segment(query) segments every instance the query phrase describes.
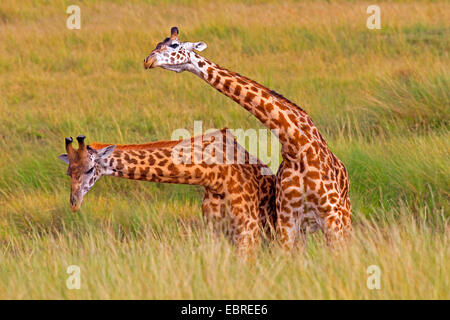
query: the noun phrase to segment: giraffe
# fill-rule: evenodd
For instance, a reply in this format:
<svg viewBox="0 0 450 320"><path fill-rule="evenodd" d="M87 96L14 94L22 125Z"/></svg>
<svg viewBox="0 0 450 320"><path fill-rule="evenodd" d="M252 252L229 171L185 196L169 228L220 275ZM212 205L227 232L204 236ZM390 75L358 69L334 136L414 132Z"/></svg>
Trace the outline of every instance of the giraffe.
<svg viewBox="0 0 450 320"><path fill-rule="evenodd" d="M279 240L282 246L289 250L300 243L305 245L306 231L322 230L327 242L331 247L347 238L351 230L351 219L352 211L349 195L349 183L348 174L344 165L330 150L325 140L306 112L294 103L281 95L246 77L221 67L196 53L203 50L208 46L203 42L181 42L178 37L179 31L177 27L173 27L169 38L157 44L156 48L144 59L144 67L148 69L158 67L179 73L184 71L188 71L198 76L220 92L235 101L251 113L266 126L275 132L282 146L282 160L276 176L276 203L277 217L276 228Z"/></svg>
<svg viewBox="0 0 450 320"><path fill-rule="evenodd" d="M275 224L275 177L267 166L251 155L237 142L235 137L227 128L182 140L160 141L143 144L116 145L99 143L93 143L86 145L84 136L77 136L79 148L75 149L72 144L73 138L65 138L66 152L58 157L69 165L67 173L71 178L70 204L73 211L79 210L84 196L102 176L106 175L138 180L158 182L197 185L203 186L205 191L202 206L203 216L209 223L222 221L227 218L230 222L232 239L241 254L248 255L257 246L261 232L270 238L271 230Z"/></svg>

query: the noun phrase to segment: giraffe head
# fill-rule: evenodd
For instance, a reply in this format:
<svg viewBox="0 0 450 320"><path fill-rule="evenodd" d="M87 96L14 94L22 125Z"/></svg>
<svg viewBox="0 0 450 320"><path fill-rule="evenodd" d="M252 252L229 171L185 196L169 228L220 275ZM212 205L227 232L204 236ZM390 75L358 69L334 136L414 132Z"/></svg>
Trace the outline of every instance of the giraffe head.
<svg viewBox="0 0 450 320"><path fill-rule="evenodd" d="M84 141L85 137L81 135L77 137L79 147L77 151L72 145L73 137L65 138L65 142L67 154L61 154L58 158L68 164L69 166L67 173L71 178L71 187L70 202L72 211L77 211L81 206L85 194L92 188L95 183L102 175L106 173L106 166L104 160L108 158L114 150L116 146L112 145L99 150L95 150L86 145Z"/></svg>
<svg viewBox="0 0 450 320"><path fill-rule="evenodd" d="M159 43L156 47L144 61L144 66L146 69L158 67L177 72L181 72L190 68L192 63L191 57L195 54L194 50L201 51L207 47L204 42L180 42L178 36L179 31L177 27L172 27L171 32L171 36Z"/></svg>

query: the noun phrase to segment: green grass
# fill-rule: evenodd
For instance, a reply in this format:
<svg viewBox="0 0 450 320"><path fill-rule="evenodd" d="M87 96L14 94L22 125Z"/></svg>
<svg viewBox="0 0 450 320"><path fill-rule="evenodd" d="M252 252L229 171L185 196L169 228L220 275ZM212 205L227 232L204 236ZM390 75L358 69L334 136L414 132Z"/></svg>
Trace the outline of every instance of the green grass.
<svg viewBox="0 0 450 320"><path fill-rule="evenodd" d="M293 299L306 298L381 299L392 298L449 298L449 246L450 146L449 5L444 1L381 2L382 30L368 30L365 25L367 3L352 1L284 3L269 1L211 4L206 1L157 2L149 1L82 2L82 30L72 31L65 29L65 9L71 1L37 1L21 2L7 0L0 3L0 298L194 298ZM227 239L211 238L200 217L201 188L196 187L147 183L104 177L86 197L81 212L74 214L69 211L69 183L65 166L56 156L64 151L63 137L84 134L89 141L135 143L169 139L174 129L186 128L192 132L194 120L203 120L203 129L224 127L249 129L263 127L253 116L191 74L177 74L158 69L144 72L142 62L156 43L166 36L172 25L179 25L182 40L207 42L208 47L202 54L217 63L252 78L292 99L309 113L335 153L346 164L351 180L351 198L354 209L354 235L348 247L335 253L325 247L321 234L310 236L306 252L287 257L271 246L262 248L253 264L239 263ZM382 268L382 289L373 291L366 289L366 268L374 263ZM70 291L65 286L69 264L78 264L82 271L82 289Z"/></svg>

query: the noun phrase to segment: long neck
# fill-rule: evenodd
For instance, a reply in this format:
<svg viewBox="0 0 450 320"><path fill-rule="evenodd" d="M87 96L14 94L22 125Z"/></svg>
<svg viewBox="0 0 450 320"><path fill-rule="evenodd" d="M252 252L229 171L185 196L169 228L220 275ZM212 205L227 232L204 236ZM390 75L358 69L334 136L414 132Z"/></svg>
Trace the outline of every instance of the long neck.
<svg viewBox="0 0 450 320"><path fill-rule="evenodd" d="M116 149L104 163L105 175L110 175L129 179L150 181L155 182L200 185L208 187L215 183L211 179L210 172L218 169L213 166L209 166L203 163L199 164L190 164L176 163L172 157L172 152L173 146L168 146L159 148L143 149L128 149L126 150Z"/></svg>
<svg viewBox="0 0 450 320"><path fill-rule="evenodd" d="M251 113L270 129L274 130L283 146L289 148L304 145L312 141L312 129L315 128L308 114L292 102L273 91L239 74L220 67L197 54L193 54L191 67L187 70L199 76L216 89L233 100L238 103Z"/></svg>

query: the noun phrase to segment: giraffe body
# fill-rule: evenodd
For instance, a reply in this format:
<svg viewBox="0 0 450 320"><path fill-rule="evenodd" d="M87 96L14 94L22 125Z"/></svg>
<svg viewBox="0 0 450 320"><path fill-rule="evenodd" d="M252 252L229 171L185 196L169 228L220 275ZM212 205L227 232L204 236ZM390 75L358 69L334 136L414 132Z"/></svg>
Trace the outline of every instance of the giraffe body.
<svg viewBox="0 0 450 320"><path fill-rule="evenodd" d="M327 242L332 246L337 240L346 239L351 228L351 217L352 213L349 195L349 184L348 175L344 165L332 152L307 113L295 104L277 93L237 73L225 69L194 52L203 50L207 46L202 42L192 43L178 41L178 28L172 28L172 35L158 45L144 61L145 68L161 67L176 72L188 71L197 75L220 92L232 99L254 115L277 135L282 145L283 160L277 174L276 186L277 230L281 243L287 248L293 247L296 239L304 240L306 229L314 230L321 229L326 236Z"/></svg>
<svg viewBox="0 0 450 320"><path fill-rule="evenodd" d="M80 148L76 151L69 142L66 147L68 154L59 157L69 164L68 175L72 178L71 201L73 210L78 210L84 196L101 176L108 175L130 179L156 182L198 185L203 186L205 190L202 206L203 215L208 222L219 222L225 218L230 220L233 239L237 247L245 253L253 249L258 243L261 229L268 233L275 222L275 175L267 174L270 169L248 153L228 130L224 129L188 139L176 141L162 141L139 145L117 145L93 143L85 147L83 138L79 140ZM99 157L98 155L107 152L106 156Z"/></svg>

